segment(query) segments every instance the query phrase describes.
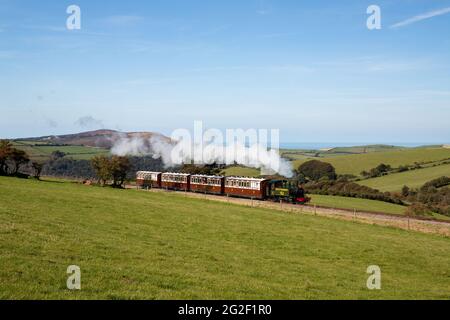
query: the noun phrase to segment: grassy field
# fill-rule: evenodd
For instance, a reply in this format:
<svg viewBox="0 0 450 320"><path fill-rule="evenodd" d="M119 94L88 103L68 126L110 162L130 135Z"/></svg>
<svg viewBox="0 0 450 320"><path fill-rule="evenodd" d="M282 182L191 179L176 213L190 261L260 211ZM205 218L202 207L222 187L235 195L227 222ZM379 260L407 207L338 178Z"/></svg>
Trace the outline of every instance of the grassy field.
<svg viewBox="0 0 450 320"><path fill-rule="evenodd" d="M26 141L14 141L14 147L18 148L28 153L32 160L39 160L43 161L48 160L52 152L57 151L65 152L66 156L78 160L90 160L93 156L101 154L108 154L109 150L101 148L97 148L81 146L50 146L40 143L34 144L34 142Z"/></svg>
<svg viewBox="0 0 450 320"><path fill-rule="evenodd" d="M238 176L253 177L257 177L261 175L261 171L257 169L239 166L232 166L223 170L222 174L226 176Z"/></svg>
<svg viewBox="0 0 450 320"><path fill-rule="evenodd" d="M284 157L291 160L302 160L307 159L313 157L321 157L323 158L339 156L351 154L357 154L377 152L398 150L402 150L406 148L401 147L386 145L365 145L367 146L338 147L329 149L315 150L289 149L281 149L280 154Z"/></svg>
<svg viewBox="0 0 450 320"><path fill-rule="evenodd" d="M383 191L400 191L404 185L406 185L411 188L417 188L421 187L425 183L437 178L444 176L450 176L450 164L448 165L443 165L416 170L399 173L392 174L385 176L361 181L358 183Z"/></svg>
<svg viewBox="0 0 450 320"><path fill-rule="evenodd" d="M380 152L375 152L363 154L347 155L325 158L318 158L318 160L331 163L339 174L350 174L359 175L364 170L369 170L383 163L396 167L403 165L413 164L416 162L420 162L437 161L450 158L450 149L442 148L416 148L414 149L410 149ZM297 160L293 162L295 169L302 163L312 159Z"/></svg>
<svg viewBox="0 0 450 320"><path fill-rule="evenodd" d="M401 215L405 213L406 207L404 206L389 203L380 201L371 200L355 198L321 195L309 195L312 199L311 204L315 204L319 206L327 207L339 209L345 209L363 211L384 213L391 214L396 214Z"/></svg>
<svg viewBox="0 0 450 320"><path fill-rule="evenodd" d="M0 299L89 299L93 298L110 299L258 299L262 298L283 299L379 299L383 298L422 299L450 299L450 238L306 215L298 215L189 198L175 194L117 190L83 186L70 183L44 182L0 178ZM374 264L380 266L382 273L382 290L372 292L366 288L367 267ZM69 265L80 265L82 290L75 292L66 290L66 270Z"/></svg>
<svg viewBox="0 0 450 320"><path fill-rule="evenodd" d="M388 214L403 215L406 213L406 206L405 206L379 201L364 199L334 196L322 195L309 195L312 199L311 204L323 207L338 209L356 210L360 212L371 212ZM432 218L446 221L450 221L450 217L436 213L432 213L432 215L427 218Z"/></svg>

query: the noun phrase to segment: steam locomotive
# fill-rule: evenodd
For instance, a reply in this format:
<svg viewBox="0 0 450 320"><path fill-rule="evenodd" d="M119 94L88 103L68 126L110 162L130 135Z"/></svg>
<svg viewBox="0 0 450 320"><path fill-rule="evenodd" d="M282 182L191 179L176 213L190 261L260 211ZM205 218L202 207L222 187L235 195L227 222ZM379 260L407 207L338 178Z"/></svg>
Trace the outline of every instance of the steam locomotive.
<svg viewBox="0 0 450 320"><path fill-rule="evenodd" d="M303 187L297 185L294 181L284 180L278 180L258 178L238 177L210 176L206 175L194 175L182 173L170 173L139 171L136 176L136 184L138 188L145 189L154 188L190 192L196 192L208 194L229 196L253 199L275 201L281 201L296 204L305 204L311 200L306 196Z"/></svg>

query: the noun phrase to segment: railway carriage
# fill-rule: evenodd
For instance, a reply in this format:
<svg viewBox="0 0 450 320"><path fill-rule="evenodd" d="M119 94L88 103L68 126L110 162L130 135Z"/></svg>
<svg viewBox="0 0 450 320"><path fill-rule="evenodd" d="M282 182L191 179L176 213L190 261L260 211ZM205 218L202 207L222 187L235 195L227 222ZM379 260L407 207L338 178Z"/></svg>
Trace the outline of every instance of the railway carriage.
<svg viewBox="0 0 450 320"><path fill-rule="evenodd" d="M196 175L195 175L190 176L190 190L193 192L199 192L203 193L223 195L224 193L224 185L225 177L221 176Z"/></svg>
<svg viewBox="0 0 450 320"><path fill-rule="evenodd" d="M168 190L186 191L190 191L190 174L178 173L163 173L161 179L161 187Z"/></svg>
<svg viewBox="0 0 450 320"><path fill-rule="evenodd" d="M137 188L145 189L152 188L162 188L168 190L205 193L210 194L223 195L261 200L282 201L297 204L305 204L309 202L310 198L306 196L305 190L297 181L291 180L279 180L258 178L242 177L232 177L201 175L194 175L182 173L167 173L143 171L137 172L136 181Z"/></svg>
<svg viewBox="0 0 450 320"><path fill-rule="evenodd" d="M266 185L268 181L267 179L252 178L238 177L225 177L225 185L224 192L226 195L233 196L249 198L260 199L266 199Z"/></svg>
<svg viewBox="0 0 450 320"><path fill-rule="evenodd" d="M161 179L162 173L160 172L141 171L137 172L136 180L136 184L138 188L144 188L142 189L151 188L161 188Z"/></svg>

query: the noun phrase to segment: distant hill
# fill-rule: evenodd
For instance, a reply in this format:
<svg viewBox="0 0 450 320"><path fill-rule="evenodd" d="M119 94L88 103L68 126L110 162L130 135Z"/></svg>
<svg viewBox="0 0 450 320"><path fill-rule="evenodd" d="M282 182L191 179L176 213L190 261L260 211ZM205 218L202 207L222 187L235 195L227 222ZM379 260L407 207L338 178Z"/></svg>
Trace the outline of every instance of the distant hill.
<svg viewBox="0 0 450 320"><path fill-rule="evenodd" d="M398 150L407 149L404 147L389 145L376 144L376 145L355 146L351 147L338 147L330 149L325 151L331 154L338 153L358 154L365 153L378 152L396 150Z"/></svg>
<svg viewBox="0 0 450 320"><path fill-rule="evenodd" d="M15 141L25 141L37 144L52 145L68 145L92 147L109 149L113 146L115 142L121 138L142 137L140 138L148 139L154 136L158 136L164 139L170 140L169 138L161 134L153 132L122 132L114 130L103 129L101 130L92 131L63 135L57 135L37 137L15 139Z"/></svg>

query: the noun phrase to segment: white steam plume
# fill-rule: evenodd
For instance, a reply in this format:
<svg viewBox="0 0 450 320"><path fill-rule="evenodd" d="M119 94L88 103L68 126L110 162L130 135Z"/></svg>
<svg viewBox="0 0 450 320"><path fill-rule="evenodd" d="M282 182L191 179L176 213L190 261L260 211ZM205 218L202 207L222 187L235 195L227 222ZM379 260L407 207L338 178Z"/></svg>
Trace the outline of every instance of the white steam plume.
<svg viewBox="0 0 450 320"><path fill-rule="evenodd" d="M207 164L221 164L232 165L236 163L245 166L260 169L263 175L268 175L277 173L286 177L293 177L293 171L290 162L285 159L281 158L277 150L267 150L266 146L255 144L249 147L238 143L231 145L224 146L215 144L199 145L194 145L189 141L181 140L177 142L171 142L159 136L153 136L147 139L140 137L120 137L114 144L111 150L112 154L122 156L135 156L150 155L156 159L160 157L165 167L170 167L186 163Z"/></svg>

